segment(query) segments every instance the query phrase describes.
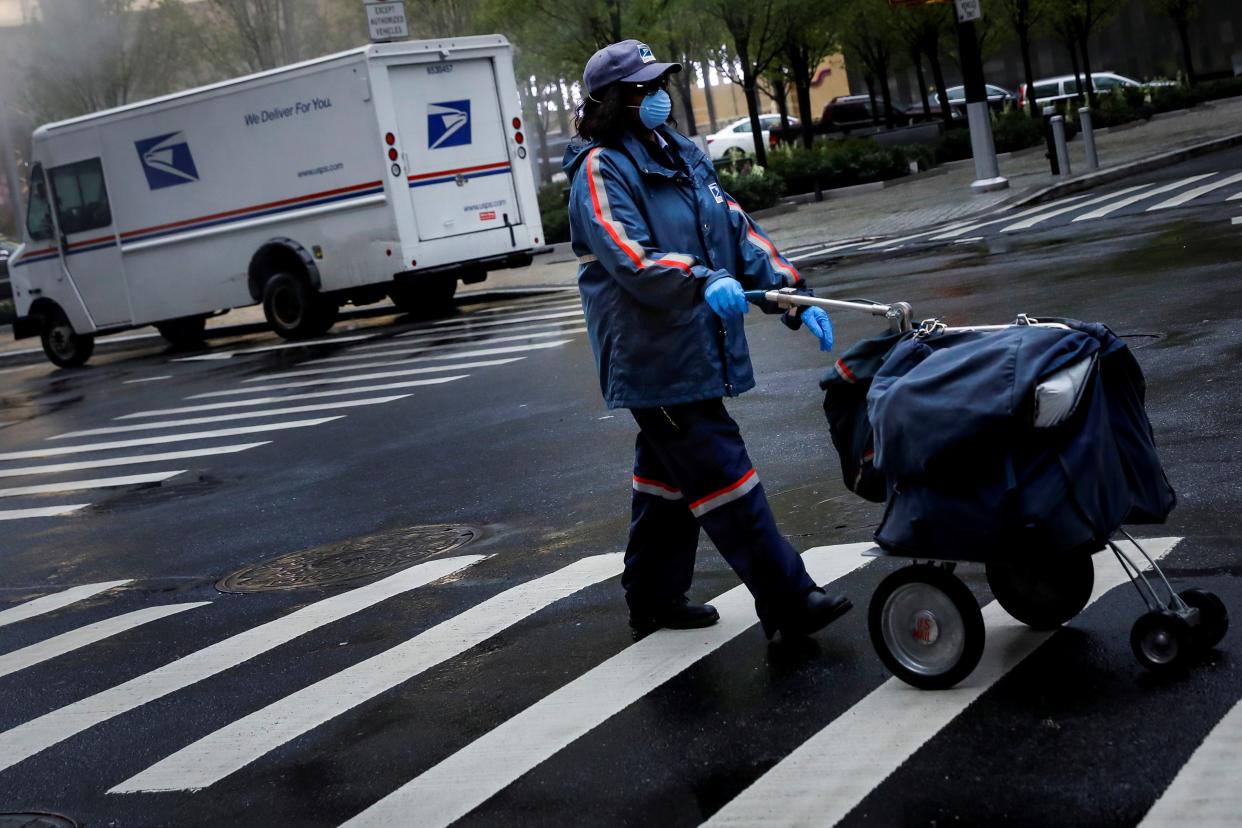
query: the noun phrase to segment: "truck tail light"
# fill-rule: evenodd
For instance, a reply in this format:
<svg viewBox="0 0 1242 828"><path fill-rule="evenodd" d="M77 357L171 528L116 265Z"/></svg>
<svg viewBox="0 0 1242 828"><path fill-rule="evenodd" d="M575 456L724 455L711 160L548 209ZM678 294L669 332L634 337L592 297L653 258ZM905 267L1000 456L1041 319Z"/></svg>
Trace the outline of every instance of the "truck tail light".
<svg viewBox="0 0 1242 828"><path fill-rule="evenodd" d="M522 132L519 131L515 133L514 139L516 143L520 145L524 143L524 136Z"/></svg>
<svg viewBox="0 0 1242 828"><path fill-rule="evenodd" d="M512 125L515 130L520 129L522 124L520 118L514 117L512 120Z"/></svg>
<svg viewBox="0 0 1242 828"><path fill-rule="evenodd" d="M396 138L394 133L390 132L385 134L385 143L389 146L395 145Z"/></svg>
<svg viewBox="0 0 1242 828"><path fill-rule="evenodd" d="M399 153L395 148L390 148L388 151L388 156L391 161L397 161Z"/></svg>

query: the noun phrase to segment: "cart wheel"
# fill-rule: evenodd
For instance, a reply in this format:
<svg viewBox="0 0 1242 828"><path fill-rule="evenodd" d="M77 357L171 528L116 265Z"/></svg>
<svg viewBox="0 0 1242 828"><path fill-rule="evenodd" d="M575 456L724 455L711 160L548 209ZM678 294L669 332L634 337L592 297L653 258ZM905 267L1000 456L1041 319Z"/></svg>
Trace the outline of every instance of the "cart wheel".
<svg viewBox="0 0 1242 828"><path fill-rule="evenodd" d="M1188 623L1180 616L1168 610L1149 611L1138 618L1132 628L1130 637L1132 650L1140 664L1153 672L1166 674L1180 671L1185 667L1194 650L1194 634Z"/></svg>
<svg viewBox="0 0 1242 828"><path fill-rule="evenodd" d="M1017 620L1035 629L1055 629L1075 617L1086 605L1090 598L1094 583L1094 567L1090 557L1085 555L1076 555L1054 563L1043 561L994 561L986 563L986 572L989 585L995 598L1002 608Z"/></svg>
<svg viewBox="0 0 1242 828"><path fill-rule="evenodd" d="M1179 593L1179 597L1189 606L1198 610L1200 614L1200 622L1194 631L1200 647L1204 650L1211 649L1222 640L1228 629L1228 612L1222 600L1211 591L1193 588Z"/></svg>
<svg viewBox="0 0 1242 828"><path fill-rule="evenodd" d="M874 647L881 660L894 675L911 685L924 689L943 689L955 685L973 670L982 655L985 631L979 605L967 586L951 573L934 565L916 564L897 571L884 579L873 595L869 608L869 632Z"/></svg>

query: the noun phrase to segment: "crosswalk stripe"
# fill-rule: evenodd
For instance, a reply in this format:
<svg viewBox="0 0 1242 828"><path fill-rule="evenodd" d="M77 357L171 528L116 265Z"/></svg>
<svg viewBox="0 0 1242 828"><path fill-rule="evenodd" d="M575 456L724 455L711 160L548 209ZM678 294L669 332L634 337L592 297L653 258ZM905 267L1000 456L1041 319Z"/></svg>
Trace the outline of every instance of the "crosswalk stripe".
<svg viewBox="0 0 1242 828"><path fill-rule="evenodd" d="M1151 193L1147 191L1151 184L1141 184L1126 188L1078 203L1059 207L1043 212L1002 228L1001 232L1008 233L1031 228L1050 219L1081 208L1121 198L1138 191L1144 191L1139 197L1148 197Z"/></svg>
<svg viewBox="0 0 1242 828"><path fill-rule="evenodd" d="M385 346L384 350L378 352L356 353L353 348L349 354L305 361L298 365L314 365L355 361L408 354L417 354L428 350L425 346L401 347L409 342L392 343L399 347ZM486 345L535 339L573 335L587 332L586 327L578 327L498 337L489 337L477 342ZM468 334L460 336L446 337L438 341L466 339L476 339L475 335Z"/></svg>
<svg viewBox="0 0 1242 828"><path fill-rule="evenodd" d="M741 585L712 600L722 616L718 624L701 630L683 631L660 630L570 682L380 800L344 824L350 828L366 826L416 825L421 827L448 826L548 758L757 623L751 594ZM802 556L813 578L820 583L841 578L872 560L859 554L872 545L864 543L810 549Z"/></svg>
<svg viewBox="0 0 1242 828"><path fill-rule="evenodd" d="M972 223L973 220L951 222L948 226L938 227L938 228L896 238L882 240L862 247L861 250L873 250L921 238L943 232L955 230L968 224Z"/></svg>
<svg viewBox="0 0 1242 828"><path fill-rule="evenodd" d="M424 330L408 332L379 342L353 346L347 352L353 354L371 351L384 351L424 342L449 342L461 340L476 340L483 344L501 340L492 339L490 332L481 333L470 330L457 332L448 330ZM504 330L513 333L542 331L541 336L553 336L564 330L566 325L581 324L577 321L559 320L512 326Z"/></svg>
<svg viewBox="0 0 1242 828"><path fill-rule="evenodd" d="M409 397L409 394L403 394L328 403L249 411L237 413L173 420L164 420L124 426L114 426L65 433L46 438L53 441L70 438L134 432L156 429L182 427L257 418L289 415L379 405Z"/></svg>
<svg viewBox="0 0 1242 828"><path fill-rule="evenodd" d="M1119 201L1094 210L1074 218L1072 222L1080 222L1102 218L1144 199L1163 194L1204 179L1216 174L1212 172L1193 176L1139 193L1130 196Z"/></svg>
<svg viewBox="0 0 1242 828"><path fill-rule="evenodd" d="M207 601L149 607L110 618L72 630L18 650L0 654L0 678L153 621L195 608L211 604Z"/></svg>
<svg viewBox="0 0 1242 828"><path fill-rule="evenodd" d="M44 448L4 453L0 453L0 460L17 460L66 455L70 454L103 451L183 441L210 439L265 432L318 426L342 418L340 415L336 416L206 431L108 442Z"/></svg>
<svg viewBox="0 0 1242 828"><path fill-rule="evenodd" d="M58 610L112 589L132 583L132 579L110 581L81 585L37 598L0 612L0 627Z"/></svg>
<svg viewBox="0 0 1242 828"><path fill-rule="evenodd" d="M835 825L911 756L1003 676L1053 635L1055 631L1035 631L1013 620L993 601L983 608L988 641L977 669L961 684L949 690L930 692L914 689L894 676L788 755L706 822L706 827L765 825L776 812L785 824ZM1100 553L1095 560L1096 580L1090 603L1128 579L1110 553ZM1165 556L1181 538L1160 538L1143 542L1154 560ZM1127 542L1120 545L1137 553Z"/></svg>
<svg viewBox="0 0 1242 828"><path fill-rule="evenodd" d="M311 380L202 393L190 396L185 399L203 399L244 394L266 392L325 385L364 382L430 373L458 371L486 367L503 365L523 360L524 356L510 358L431 366L394 371L370 373L344 377L329 378L325 377Z"/></svg>
<svg viewBox="0 0 1242 828"><path fill-rule="evenodd" d="M113 418L120 421L143 418L183 414L243 407L249 406L326 398L327 397L395 390L443 384L467 378L468 373L454 376L439 377L393 383L328 390L327 391L254 398L250 399L135 412Z"/></svg>
<svg viewBox="0 0 1242 828"><path fill-rule="evenodd" d="M583 558L555 572L510 589L390 649L294 693L195 742L111 789L108 793L131 793L143 791L199 790L208 787L291 740L435 666L461 654L556 601L603 580L620 574L623 568L622 555L614 554Z"/></svg>
<svg viewBox="0 0 1242 828"><path fill-rule="evenodd" d="M376 338L381 333L370 333L362 335L336 336L313 340L300 340L292 342L285 342L273 345L226 351L219 351L201 355L173 359L172 362L185 362L223 360L239 355L249 355L281 350L326 345L340 344Z"/></svg>
<svg viewBox="0 0 1242 828"><path fill-rule="evenodd" d="M981 228L1008 222L1045 211L1054 207L1080 201L1087 198L1086 194L1072 196L1059 200L1053 204L1040 204L1003 217L967 224L952 231L940 233L931 237L929 241L941 241L955 239Z"/></svg>
<svg viewBox="0 0 1242 828"><path fill-rule="evenodd" d="M245 662L318 628L345 618L383 601L457 572L483 559L482 555L469 555L421 563L378 581L316 602L277 619L239 633L116 686L63 707L0 733L0 772L62 741L115 717Z"/></svg>
<svg viewBox="0 0 1242 828"><path fill-rule="evenodd" d="M786 256L787 261L792 263L816 256L823 255L863 244L865 242L850 242L824 247L808 252L793 256Z"/></svg>
<svg viewBox="0 0 1242 828"><path fill-rule="evenodd" d="M562 318L582 313L583 309L580 301L567 301L552 307L524 309L523 313L530 311L536 311L535 315L523 316L519 315L511 318L495 319L489 317L483 320L474 319L472 314L442 319L431 322L429 327L434 328L463 328L481 325L522 323Z"/></svg>
<svg viewBox="0 0 1242 828"><path fill-rule="evenodd" d="M62 463L6 469L0 470L0 478L17 477L42 474L52 474L118 466L171 461L224 454L236 453L269 444L270 441L257 442L216 447L205 449L158 453L97 460Z"/></svg>
<svg viewBox="0 0 1242 828"><path fill-rule="evenodd" d="M1157 204L1146 208L1146 212L1150 212L1177 207L1223 187L1242 181L1242 173L1238 173L1213 182L1196 187L1179 194Z"/></svg>
<svg viewBox="0 0 1242 828"><path fill-rule="evenodd" d="M112 488L162 482L178 475L183 474L185 470L169 471L126 476L64 482L7 488L0 488L0 498L31 495L62 493L93 489Z"/></svg>
<svg viewBox="0 0 1242 828"><path fill-rule="evenodd" d="M462 315L453 318L471 317L485 315L529 312L533 310L547 310L581 303L577 288L573 287L557 295L541 297L537 299L513 300L506 301L503 305L481 308L474 310L463 310Z"/></svg>
<svg viewBox="0 0 1242 828"><path fill-rule="evenodd" d="M1237 825L1242 811L1242 790L1237 781L1239 759L1242 755L1242 703L1238 703L1217 723L1139 824L1138 828L1181 828L1188 826L1211 828Z"/></svg>
<svg viewBox="0 0 1242 828"><path fill-rule="evenodd" d="M554 341L441 353L433 353L423 356L339 366L339 365L268 374L244 380L243 383L248 383L313 376L325 374L372 369L449 359L454 359L484 357L557 348L572 341L568 338Z"/></svg>
<svg viewBox="0 0 1242 828"><path fill-rule="evenodd" d="M139 384L151 382L167 380L172 378L172 375L160 375L158 376L154 376L138 378L129 380L125 380L122 384Z"/></svg>
<svg viewBox="0 0 1242 828"><path fill-rule="evenodd" d="M554 313L507 319L490 320L479 322L473 322L469 320L444 320L433 324L437 326L449 326L467 328L472 330L521 323L560 319L566 319L583 315L584 311L580 307L579 309ZM426 329L399 335L399 337L405 337L426 332Z"/></svg>
<svg viewBox="0 0 1242 828"><path fill-rule="evenodd" d="M0 510L0 521L16 520L34 518L63 516L87 507L92 504L71 504L61 506L11 510Z"/></svg>

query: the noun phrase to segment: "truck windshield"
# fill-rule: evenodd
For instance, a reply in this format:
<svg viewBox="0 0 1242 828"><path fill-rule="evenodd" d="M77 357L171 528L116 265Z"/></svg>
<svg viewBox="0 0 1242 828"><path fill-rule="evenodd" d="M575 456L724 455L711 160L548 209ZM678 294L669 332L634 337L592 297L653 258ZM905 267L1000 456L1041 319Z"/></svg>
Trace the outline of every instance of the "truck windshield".
<svg viewBox="0 0 1242 828"><path fill-rule="evenodd" d="M91 159L49 169L61 230L66 236L111 225L111 219L100 159Z"/></svg>
<svg viewBox="0 0 1242 828"><path fill-rule="evenodd" d="M31 240L41 241L52 239L54 234L51 216L50 205L47 195L42 167L37 164L31 171L28 190L29 196L27 211L27 232Z"/></svg>

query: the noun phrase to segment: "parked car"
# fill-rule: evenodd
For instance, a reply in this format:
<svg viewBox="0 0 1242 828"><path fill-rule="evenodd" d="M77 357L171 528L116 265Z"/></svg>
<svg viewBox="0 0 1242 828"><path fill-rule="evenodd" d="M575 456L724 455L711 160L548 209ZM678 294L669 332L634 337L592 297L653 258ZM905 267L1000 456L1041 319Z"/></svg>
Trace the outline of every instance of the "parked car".
<svg viewBox="0 0 1242 828"><path fill-rule="evenodd" d="M990 108L997 110L1003 110L1006 105L1015 103L1018 97L1012 92L1004 88L990 84L986 84L987 101ZM965 117L964 112L966 101L966 95L964 86L955 86L947 89L946 92L950 106L954 108L955 117L960 117L956 114L960 106L962 113L961 117Z"/></svg>
<svg viewBox="0 0 1242 828"><path fill-rule="evenodd" d="M733 122L716 132L706 136L710 158L714 161L752 156L755 152L753 131L748 117ZM775 127L779 127L781 119L779 114L764 114L759 116L762 129L762 140L769 144L769 133ZM800 123L797 118L789 117L790 126L796 126Z"/></svg>
<svg viewBox="0 0 1242 828"><path fill-rule="evenodd" d="M1080 97L1079 83L1073 74L1036 80L1034 84L1034 95L1039 105L1049 104ZM1161 80L1142 82L1111 72L1093 72L1091 76L1096 93L1107 93L1119 88L1150 88L1170 86L1174 85L1173 81ZM1018 89L1018 107L1027 106L1027 85L1023 82Z"/></svg>
<svg viewBox="0 0 1242 828"><path fill-rule="evenodd" d="M877 97L876 106L879 111L873 114L870 95L851 95L835 97L825 105L816 132L831 132L838 131L847 133L853 130L875 127L877 120L881 126L884 122L883 101ZM894 120L896 126L908 126L914 117L908 107L893 101Z"/></svg>
<svg viewBox="0 0 1242 828"><path fill-rule="evenodd" d="M17 243L0 237L0 301L12 300L12 292L8 265L9 259L17 248Z"/></svg>

